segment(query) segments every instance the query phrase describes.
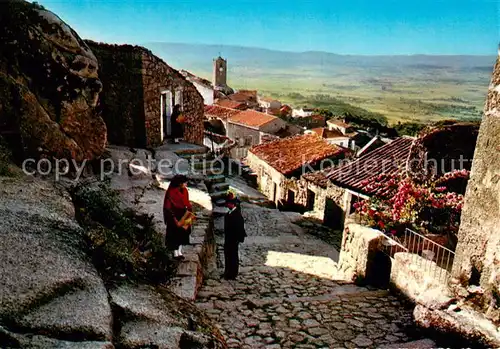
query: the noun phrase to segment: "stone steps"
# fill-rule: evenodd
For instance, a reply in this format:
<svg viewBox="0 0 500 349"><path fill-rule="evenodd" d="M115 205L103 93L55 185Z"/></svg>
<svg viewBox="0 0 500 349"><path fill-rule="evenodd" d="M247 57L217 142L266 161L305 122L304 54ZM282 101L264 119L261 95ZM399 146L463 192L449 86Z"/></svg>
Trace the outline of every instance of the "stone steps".
<svg viewBox="0 0 500 349"><path fill-rule="evenodd" d="M225 182L225 177L223 174L223 163L220 158L214 158L206 153L204 153L197 151L186 150L186 151L175 153L180 157L188 161L189 163L189 170L185 173L190 179L199 180L203 180L210 190L209 194L213 202L220 201L219 205L223 205L224 203L223 199L227 194L230 185Z"/></svg>
<svg viewBox="0 0 500 349"><path fill-rule="evenodd" d="M212 158L207 154L205 153L179 153L181 154L176 154L181 158L189 161L200 160L208 160Z"/></svg>
<svg viewBox="0 0 500 349"><path fill-rule="evenodd" d="M230 186L229 183L223 182L219 183L218 183L212 186L212 190L213 192L224 191L228 191Z"/></svg>
<svg viewBox="0 0 500 349"><path fill-rule="evenodd" d="M227 178L223 175L211 175L206 178L205 181L209 183L214 184L225 182L225 178Z"/></svg>
<svg viewBox="0 0 500 349"><path fill-rule="evenodd" d="M218 191L210 193L209 194L213 201L216 201L225 198L227 194L227 191Z"/></svg>
<svg viewBox="0 0 500 349"><path fill-rule="evenodd" d="M195 169L196 170L206 169L213 168L219 169L222 167L223 163L219 160L212 160L205 159L201 160L196 160L193 162L191 162L191 167Z"/></svg>

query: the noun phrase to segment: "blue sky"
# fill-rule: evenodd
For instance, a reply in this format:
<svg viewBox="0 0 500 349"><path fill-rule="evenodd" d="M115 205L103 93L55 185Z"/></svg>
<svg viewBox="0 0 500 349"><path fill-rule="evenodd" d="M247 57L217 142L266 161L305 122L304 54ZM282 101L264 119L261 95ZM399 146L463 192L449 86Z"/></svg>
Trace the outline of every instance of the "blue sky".
<svg viewBox="0 0 500 349"><path fill-rule="evenodd" d="M38 2L57 14L77 31L82 37L104 42L140 44L151 42L169 42L236 45L291 51L324 51L342 54L361 54L370 55L393 54L496 54L500 36L500 0L398 0L363 0L289 1L280 0L248 1L178 0L174 1L148 0L39 0Z"/></svg>

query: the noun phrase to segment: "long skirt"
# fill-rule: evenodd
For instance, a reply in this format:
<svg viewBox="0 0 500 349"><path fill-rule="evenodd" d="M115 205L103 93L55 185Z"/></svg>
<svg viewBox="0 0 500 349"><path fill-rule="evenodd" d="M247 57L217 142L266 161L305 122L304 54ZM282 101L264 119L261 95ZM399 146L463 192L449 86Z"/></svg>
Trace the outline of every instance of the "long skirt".
<svg viewBox="0 0 500 349"><path fill-rule="evenodd" d="M178 249L182 245L188 245L190 242L191 226L187 230L177 226L175 222L171 217L167 216L166 219L166 238L165 236L166 247L170 250L174 250ZM176 216L179 221L182 218L183 214L178 213Z"/></svg>
<svg viewBox="0 0 500 349"><path fill-rule="evenodd" d="M228 279L234 279L238 275L239 269L239 243L235 242L228 244L224 244L225 269L224 277Z"/></svg>
<svg viewBox="0 0 500 349"><path fill-rule="evenodd" d="M183 138L184 136L184 126L176 120L172 120L172 130L171 137L174 138Z"/></svg>

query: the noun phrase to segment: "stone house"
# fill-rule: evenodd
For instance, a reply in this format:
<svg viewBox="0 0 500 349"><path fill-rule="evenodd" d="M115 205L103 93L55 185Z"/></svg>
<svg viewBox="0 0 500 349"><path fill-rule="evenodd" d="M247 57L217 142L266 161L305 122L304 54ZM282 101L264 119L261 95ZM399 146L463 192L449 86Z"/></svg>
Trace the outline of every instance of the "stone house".
<svg viewBox="0 0 500 349"><path fill-rule="evenodd" d="M345 135L349 133L353 133L353 127L349 124L344 121L346 120L329 119L331 120L326 121L327 126L329 130L336 130L340 132Z"/></svg>
<svg viewBox="0 0 500 349"><path fill-rule="evenodd" d="M297 125L306 129L321 128L325 127L326 123L326 119L325 116L317 114L313 114L313 115L306 117L297 117L293 119L293 124Z"/></svg>
<svg viewBox="0 0 500 349"><path fill-rule="evenodd" d="M331 130L326 128L314 128L306 131L303 133L309 134L313 134L323 139L327 142L331 144L335 144L346 148L355 149L355 143L350 134L344 134L339 131L335 129Z"/></svg>
<svg viewBox="0 0 500 349"><path fill-rule="evenodd" d="M219 121L224 130L224 134L231 139L237 141L237 146L233 151L232 155L236 158L244 158L247 154L247 150L252 146L262 143L264 139L268 139L270 135L281 138L290 134L295 134L300 131L290 126L283 120L277 117L249 109L247 110L237 110L214 105L215 106L205 106L205 118L214 122Z"/></svg>
<svg viewBox="0 0 500 349"><path fill-rule="evenodd" d="M249 149L246 159L246 163L257 175L257 179L261 192L278 205L295 202L296 192L291 188L293 183L304 173L311 172L320 168L331 166L346 156L349 151L336 145L329 144L323 140L313 135L297 135L299 136L290 137L273 141L255 146Z"/></svg>
<svg viewBox="0 0 500 349"><path fill-rule="evenodd" d="M304 108L297 109L293 109L292 112L292 117L297 117L295 118L302 117L309 117L313 115L314 113L314 109L312 108L302 107Z"/></svg>
<svg viewBox="0 0 500 349"><path fill-rule="evenodd" d="M228 123L228 119L232 116L238 114L240 110L229 108L224 107L217 105L206 106L204 108L205 119L210 125L211 129L215 132L225 136L227 136Z"/></svg>
<svg viewBox="0 0 500 349"><path fill-rule="evenodd" d="M288 117L286 116L291 116L292 112L293 109L288 105L284 104L280 109L280 115L283 116Z"/></svg>
<svg viewBox="0 0 500 349"><path fill-rule="evenodd" d="M240 90L235 93L231 94L227 96L230 100L246 104L248 109L255 109L259 107L259 105L257 95L257 91L255 90Z"/></svg>
<svg viewBox="0 0 500 349"><path fill-rule="evenodd" d="M180 104L182 112L186 117L184 138L188 142L203 145L203 97L192 84L180 73L169 66L161 59L143 47L127 45L112 45L87 41L86 42L99 61L99 76L103 85L103 90L99 97L98 107L106 124L108 131L108 143L136 147L154 147L162 144L171 133L170 118L174 104Z"/></svg>
<svg viewBox="0 0 500 349"><path fill-rule="evenodd" d="M202 96L205 105L210 105L214 104L214 100L215 90L211 82L207 80L197 76L185 70L181 70L180 73L190 82L191 82Z"/></svg>
<svg viewBox="0 0 500 349"><path fill-rule="evenodd" d="M358 201L380 193L368 192L363 184L365 180L374 180L379 174L397 172L406 167L412 144L414 139L409 137L402 137L371 152L355 160L343 163L336 167L305 174L297 181L287 183L287 191L294 191L295 203L310 211L315 211L318 218L323 219L324 224L339 230L343 229L345 218L354 211L353 204Z"/></svg>
<svg viewBox="0 0 500 349"><path fill-rule="evenodd" d="M215 100L214 104L223 107L227 108L240 110L244 110L248 109L247 104L243 102L234 101L229 99L221 99L219 98Z"/></svg>
<svg viewBox="0 0 500 349"><path fill-rule="evenodd" d="M279 115L281 106L281 102L277 100L272 98L262 97L259 96L258 99L259 106L263 112L274 115Z"/></svg>
<svg viewBox="0 0 500 349"><path fill-rule="evenodd" d="M246 110L230 117L227 122L227 135L229 138L237 141L241 152L238 157L245 157L247 149L252 146L262 143L262 136L265 134L275 134L287 128L287 123L283 120L277 117L252 110Z"/></svg>

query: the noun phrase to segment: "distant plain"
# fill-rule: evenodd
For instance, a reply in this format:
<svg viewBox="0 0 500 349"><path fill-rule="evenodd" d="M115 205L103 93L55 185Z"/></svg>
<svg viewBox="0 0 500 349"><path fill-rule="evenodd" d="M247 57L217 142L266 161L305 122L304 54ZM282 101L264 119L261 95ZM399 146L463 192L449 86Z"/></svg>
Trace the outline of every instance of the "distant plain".
<svg viewBox="0 0 500 349"><path fill-rule="evenodd" d="M211 81L212 61L219 54L228 60L228 84L235 89L249 89L258 90L260 95L271 96L297 107L303 106L324 108L341 113L345 103L385 116L390 124L401 122L429 122L447 119L471 120L481 118L484 104L496 56L436 56L420 55L398 56L355 56L318 52L295 53L233 46L152 43L144 45L176 69L185 69Z"/></svg>

